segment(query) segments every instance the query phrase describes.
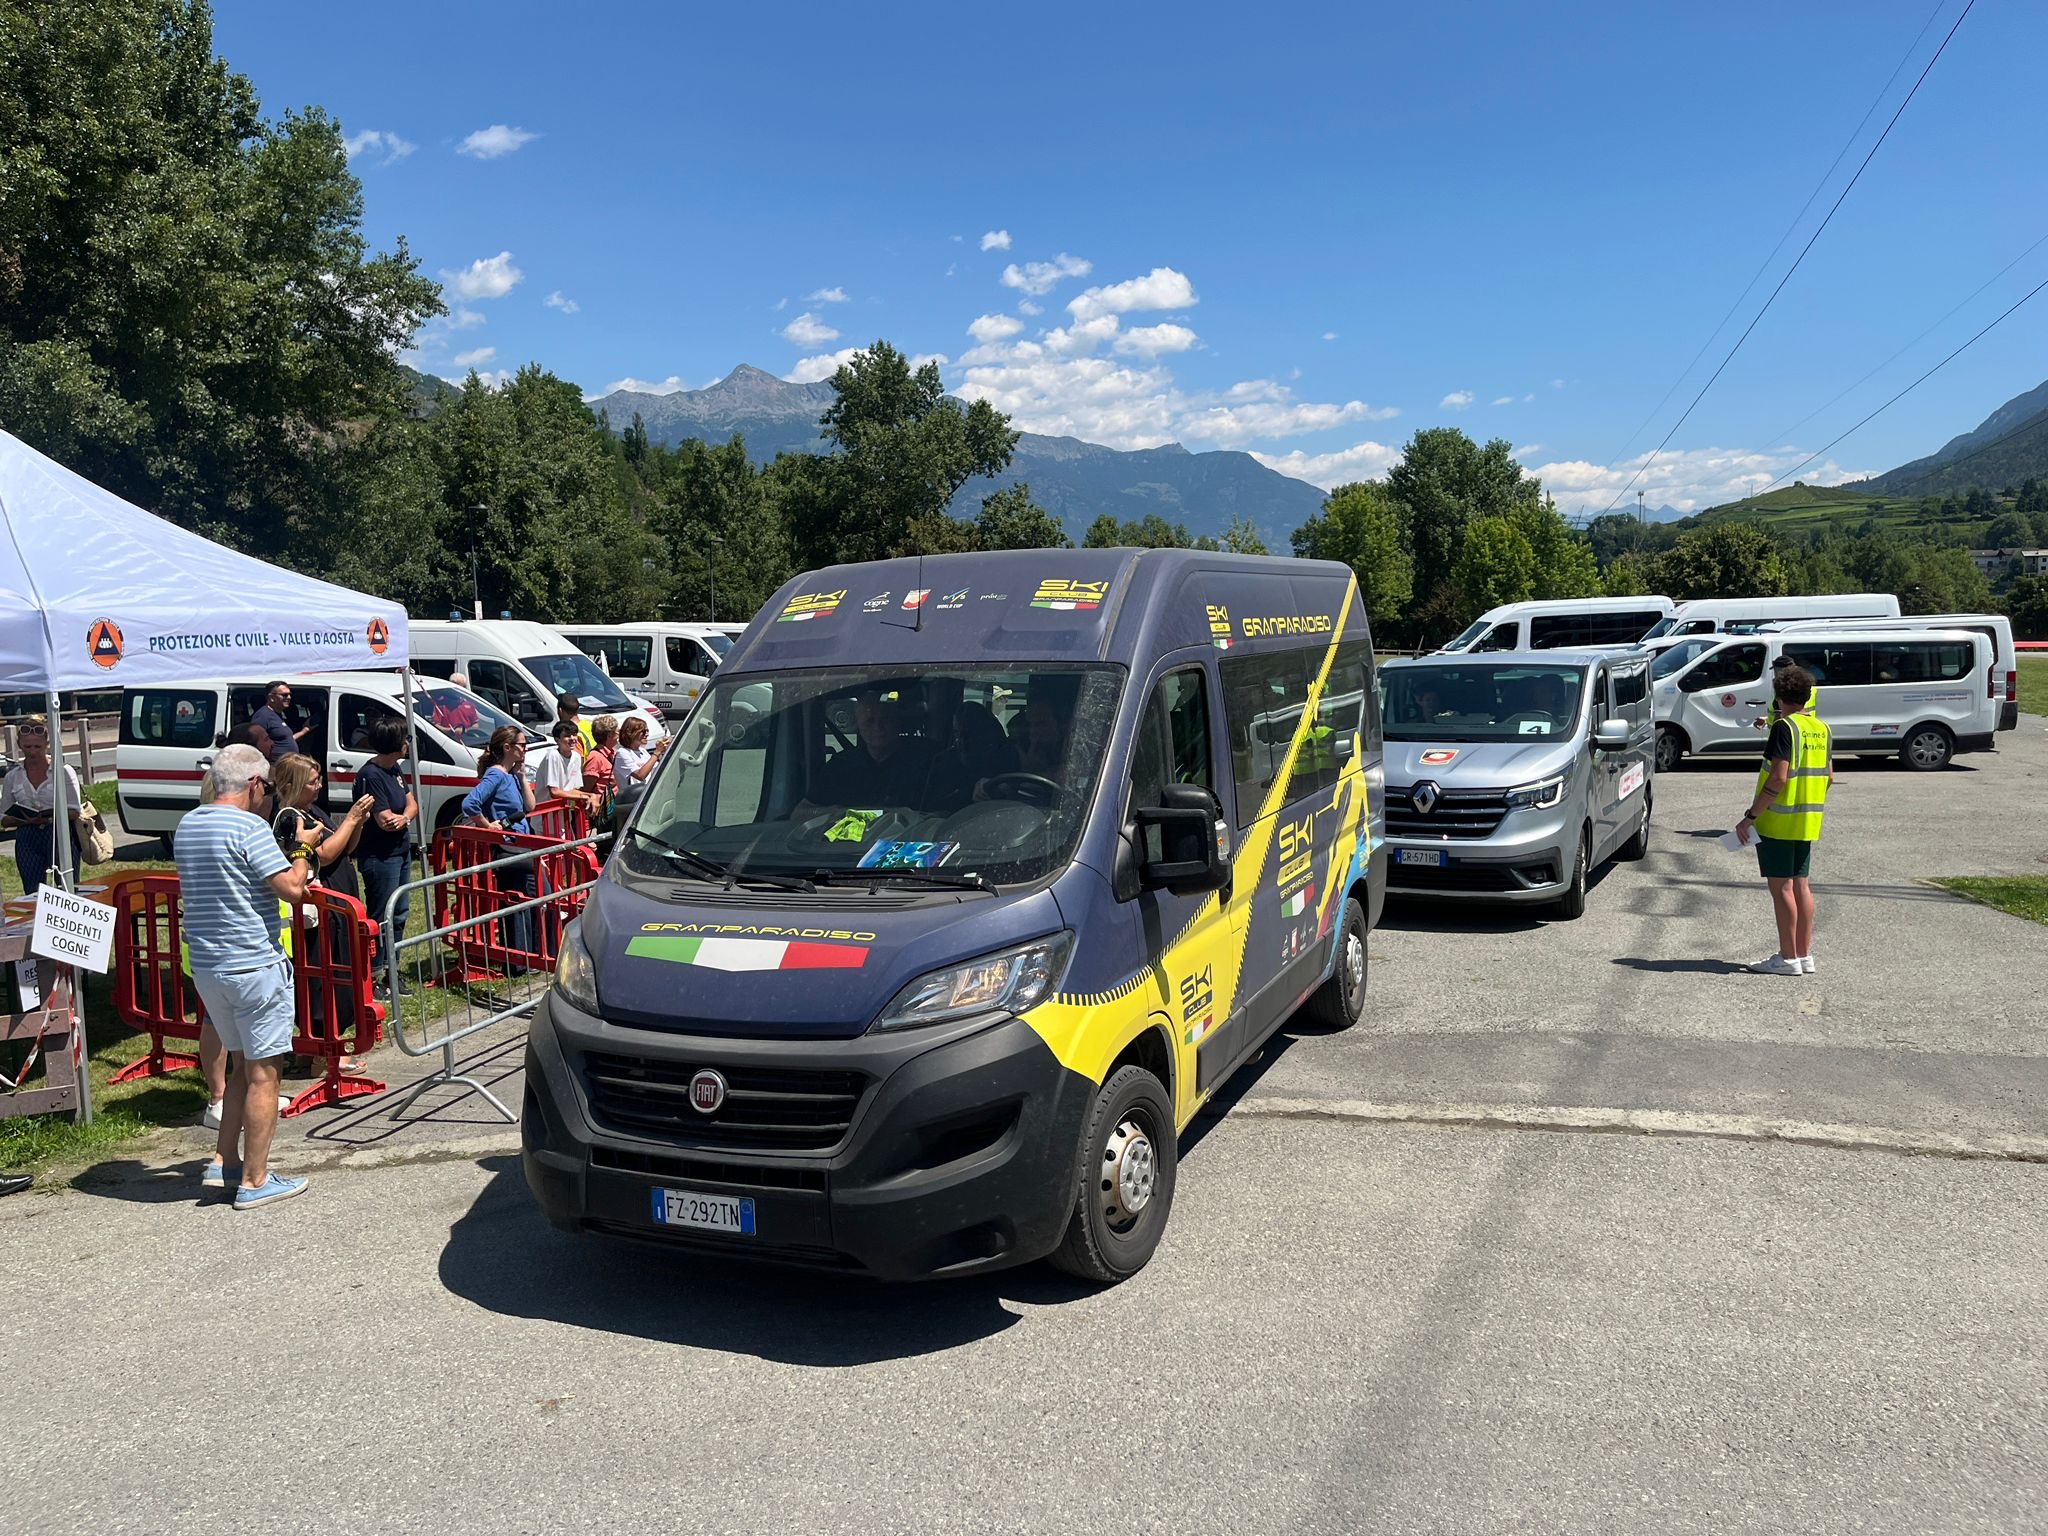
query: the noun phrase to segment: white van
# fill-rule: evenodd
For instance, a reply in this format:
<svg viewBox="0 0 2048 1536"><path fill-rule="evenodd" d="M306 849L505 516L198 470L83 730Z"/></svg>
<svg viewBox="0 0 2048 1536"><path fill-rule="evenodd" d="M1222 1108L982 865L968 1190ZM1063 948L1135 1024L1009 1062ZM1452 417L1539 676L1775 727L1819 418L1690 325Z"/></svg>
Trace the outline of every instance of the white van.
<svg viewBox="0 0 2048 1536"><path fill-rule="evenodd" d="M1889 621L1883 626L1888 630L1969 630L1983 633L1993 644L1993 663L1986 687L1987 695L2000 706L1996 729L2002 732L2018 728L2017 652L2010 619L2004 615L1953 613L1936 615L1918 615ZM1844 627L1869 628L1869 623L1851 620L1827 619L1768 625L1766 631L1795 633L1838 630Z"/></svg>
<svg viewBox="0 0 2048 1536"><path fill-rule="evenodd" d="M1536 650L1636 644L1674 610L1672 600L1659 596L1538 600L1506 604L1488 611L1455 638L1440 648L1440 653Z"/></svg>
<svg viewBox="0 0 2048 1536"><path fill-rule="evenodd" d="M648 698L674 720L686 715L734 641L723 627L689 623L653 622L640 624L560 625L559 632L595 662L601 660L613 682Z"/></svg>
<svg viewBox="0 0 2048 1536"><path fill-rule="evenodd" d="M247 739L248 722L263 704L270 677L122 689L116 768L118 813L124 829L136 835L160 834L169 846L179 820L199 803L200 781L218 749ZM402 715L403 679L393 672L349 672L290 676L292 728L309 727L299 750L320 762L325 779L322 806L339 815L354 801L357 769L371 757L367 730L376 719ZM428 833L452 822L477 778L477 758L494 730L515 722L489 702L447 682L426 678L415 681L413 737L420 761L422 803L420 825ZM536 748L544 738L528 730Z"/></svg>
<svg viewBox="0 0 2048 1536"><path fill-rule="evenodd" d="M414 670L442 678L463 671L469 688L520 723L546 729L557 716L556 699L565 692L577 695L585 721L607 713L623 719L635 713L647 719L654 740L665 735L662 709L657 705L637 706L619 684L606 676L586 654L550 626L526 620L411 620L407 632Z"/></svg>
<svg viewBox="0 0 2048 1536"><path fill-rule="evenodd" d="M1764 743L1773 665L1781 655L1813 674L1818 692L1817 712L1830 728L1836 755L1897 755L1914 770L1939 770L1957 753L1993 750L2000 703L1986 684L1993 670L1992 641L1975 630L1921 630L1875 627L1733 636L1672 670L1658 671L1677 649L1653 663L1658 769L1669 772L1686 755L1759 755Z"/></svg>
<svg viewBox="0 0 2048 1536"><path fill-rule="evenodd" d="M1764 625L1810 619L1836 618L1880 620L1899 617L1900 610L1897 596L1889 593L1865 593L1731 599L1699 599L1678 604L1643 639L1652 641L1668 636L1722 633L1750 633Z"/></svg>

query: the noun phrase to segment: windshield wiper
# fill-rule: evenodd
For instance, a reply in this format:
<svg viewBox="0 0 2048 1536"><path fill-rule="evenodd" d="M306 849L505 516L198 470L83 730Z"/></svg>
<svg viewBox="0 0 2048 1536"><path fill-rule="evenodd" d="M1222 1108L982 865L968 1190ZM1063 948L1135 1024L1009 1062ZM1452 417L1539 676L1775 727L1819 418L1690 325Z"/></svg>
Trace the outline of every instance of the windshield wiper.
<svg viewBox="0 0 2048 1536"><path fill-rule="evenodd" d="M834 870L821 868L813 871L811 878L821 885L865 883L871 886L890 880L903 881L943 888L994 892L999 888L977 872L928 869L878 867L867 869Z"/></svg>
<svg viewBox="0 0 2048 1536"><path fill-rule="evenodd" d="M814 892L816 887L812 882L801 877L783 876L759 872L743 874L683 846L634 825L627 828L627 834L657 846L707 879L722 881L727 890L739 885L803 892Z"/></svg>

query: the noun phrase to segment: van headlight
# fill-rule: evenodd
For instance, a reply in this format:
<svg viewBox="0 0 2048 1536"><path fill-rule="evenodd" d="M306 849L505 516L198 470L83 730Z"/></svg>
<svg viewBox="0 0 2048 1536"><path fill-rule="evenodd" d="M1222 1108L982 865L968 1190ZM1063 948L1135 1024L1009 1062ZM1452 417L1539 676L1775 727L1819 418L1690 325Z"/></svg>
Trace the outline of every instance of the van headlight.
<svg viewBox="0 0 2048 1536"><path fill-rule="evenodd" d="M1536 782L1509 790L1504 798L1508 810L1552 808L1562 802L1567 775L1559 774Z"/></svg>
<svg viewBox="0 0 2048 1536"><path fill-rule="evenodd" d="M570 923L564 933L554 979L554 986L566 1002L584 1013L595 1015L599 1013L594 963L580 935L581 921Z"/></svg>
<svg viewBox="0 0 2048 1536"><path fill-rule="evenodd" d="M907 985L878 1017L870 1029L886 1031L923 1026L995 1011L1022 1013L1052 995L1063 978L1072 950L1073 933L1062 933L924 975Z"/></svg>

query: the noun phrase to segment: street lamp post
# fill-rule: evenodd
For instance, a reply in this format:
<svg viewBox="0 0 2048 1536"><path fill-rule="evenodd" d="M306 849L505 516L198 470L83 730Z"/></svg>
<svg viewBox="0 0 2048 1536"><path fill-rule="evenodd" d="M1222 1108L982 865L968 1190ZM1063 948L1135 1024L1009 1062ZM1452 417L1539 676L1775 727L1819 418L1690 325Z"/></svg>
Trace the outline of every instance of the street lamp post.
<svg viewBox="0 0 2048 1536"><path fill-rule="evenodd" d="M481 620L483 612L480 596L480 586L478 576L478 560L476 544L476 520L488 516L488 508L482 504L476 504L471 509L473 521L470 530L470 548L472 568L472 593L473 601L472 616Z"/></svg>

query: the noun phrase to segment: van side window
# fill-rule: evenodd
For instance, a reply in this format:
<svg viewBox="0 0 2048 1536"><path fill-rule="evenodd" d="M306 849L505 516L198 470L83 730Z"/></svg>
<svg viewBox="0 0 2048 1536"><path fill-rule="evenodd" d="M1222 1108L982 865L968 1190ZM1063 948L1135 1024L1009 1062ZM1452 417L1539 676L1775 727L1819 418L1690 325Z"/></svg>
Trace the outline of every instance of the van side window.
<svg viewBox="0 0 2048 1536"><path fill-rule="evenodd" d="M1813 675L1817 686L1841 687L1867 685L1872 681L1871 645L1867 642L1833 644L1822 642L1784 644L1782 654Z"/></svg>
<svg viewBox="0 0 2048 1536"><path fill-rule="evenodd" d="M1637 664L1619 668L1613 671L1613 704L1616 709L1627 709L1642 703L1648 692L1648 668L1646 664Z"/></svg>
<svg viewBox="0 0 2048 1536"><path fill-rule="evenodd" d="M699 644L687 637L671 636L665 638L666 660L671 673L708 677L715 664Z"/></svg>
<svg viewBox="0 0 2048 1536"><path fill-rule="evenodd" d="M1543 615L1530 619L1530 649L1562 648L1635 643L1663 616L1655 610L1633 611Z"/></svg>
<svg viewBox="0 0 2048 1536"><path fill-rule="evenodd" d="M507 692L505 667L500 661L480 659L471 663L468 669L469 687L481 697L503 710L510 711L511 702Z"/></svg>
<svg viewBox="0 0 2048 1536"><path fill-rule="evenodd" d="M1135 809L1163 805L1167 786L1195 784L1216 793L1209 737L1209 712L1205 676L1199 667L1189 667L1162 677L1149 702L1134 746L1130 806Z"/></svg>
<svg viewBox="0 0 2048 1536"><path fill-rule="evenodd" d="M1873 645L1873 680L1877 683L1922 683L1959 680L1969 676L1974 662L1974 647L1960 642L1917 641Z"/></svg>
<svg viewBox="0 0 2048 1536"><path fill-rule="evenodd" d="M652 655L653 649L652 638L644 635L634 636L608 635L598 641L599 648L608 654L611 675L632 678L647 678L653 675Z"/></svg>
<svg viewBox="0 0 2048 1536"><path fill-rule="evenodd" d="M1354 738L1368 752L1373 734L1368 711L1376 706L1371 670L1371 651L1366 641L1349 641L1339 645L1318 707L1316 727L1297 762L1296 779L1291 798L1332 789L1348 760ZM1313 674L1313 653L1309 657Z"/></svg>
<svg viewBox="0 0 2048 1536"><path fill-rule="evenodd" d="M456 669L456 662L451 658L427 658L415 656L411 662L412 667L418 674L448 680Z"/></svg>
<svg viewBox="0 0 2048 1536"><path fill-rule="evenodd" d="M1301 730L1309 687L1321 667L1323 652L1314 647L1224 658L1220 664L1240 827L1254 821L1285 764L1295 736ZM1363 641L1342 646L1333 662L1321 706L1297 758L1287 792L1287 803L1333 787L1339 767L1336 743L1355 732L1364 738L1372 730L1370 653Z"/></svg>
<svg viewBox="0 0 2048 1536"><path fill-rule="evenodd" d="M351 693L344 693L340 700L341 715L335 733L335 744L339 749L353 751L370 751L369 728L378 719L399 719L401 714L387 702Z"/></svg>
<svg viewBox="0 0 2048 1536"><path fill-rule="evenodd" d="M164 689L129 690L121 717L120 742L126 744L208 749L214 745L217 702L212 691Z"/></svg>
<svg viewBox="0 0 2048 1536"><path fill-rule="evenodd" d="M1508 621L1496 625L1485 635L1473 644L1470 649L1474 652L1482 652L1512 650L1516 648L1519 640L1519 621Z"/></svg>
<svg viewBox="0 0 2048 1536"><path fill-rule="evenodd" d="M1681 678L1681 687L1687 693L1755 685L1763 681L1766 648L1761 642L1728 646L1705 657Z"/></svg>

